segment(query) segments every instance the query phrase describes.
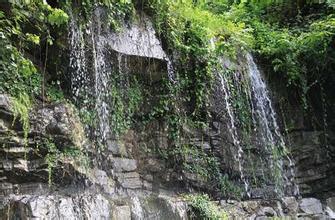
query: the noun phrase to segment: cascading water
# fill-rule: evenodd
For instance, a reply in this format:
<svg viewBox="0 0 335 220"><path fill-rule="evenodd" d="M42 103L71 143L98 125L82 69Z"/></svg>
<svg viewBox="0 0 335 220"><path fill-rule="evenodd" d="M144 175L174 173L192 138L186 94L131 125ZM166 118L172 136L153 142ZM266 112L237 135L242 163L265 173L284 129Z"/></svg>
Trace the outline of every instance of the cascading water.
<svg viewBox="0 0 335 220"><path fill-rule="evenodd" d="M134 57L137 57L141 62L151 58L162 61L167 65L167 75L171 82L175 82L172 62L162 49L160 42L156 37L153 26L148 18L143 15L140 20L134 22L131 26L124 24L124 28L119 32L114 32L101 22L107 15L103 8L97 7L92 16L92 21L85 26L80 26L78 17L71 13L69 42L71 47L70 58L70 65L72 69L71 80L71 88L75 102L81 112L87 109L95 110L93 115L95 126L93 130L95 138L100 146L110 146L113 142L114 136L112 126L111 115L113 111L111 92L112 83L118 83L118 87L126 91L125 87L129 86L128 75L128 65L134 65ZM145 68L139 70L140 71L144 72ZM128 59L129 57L130 63L128 64ZM118 79L113 81L114 77Z"/></svg>
<svg viewBox="0 0 335 220"><path fill-rule="evenodd" d="M217 74L219 75L221 88L224 95L225 106L229 117L229 122L228 129L229 127L229 132L232 138L234 146L238 149L236 157L239 167L240 177L244 184L245 190L249 198L250 196L249 187L249 183L245 177L243 167L243 156L244 152L240 143L240 141L238 137L237 129L235 125L235 118L233 110L231 106L230 100L229 100L231 96L227 84L227 80L226 80L224 75L222 74Z"/></svg>
<svg viewBox="0 0 335 220"><path fill-rule="evenodd" d="M127 68L134 63L132 56L157 59L167 64L168 79L175 84L174 70L171 61L160 47L159 42L154 36L152 27L148 25L149 29L147 34L140 34L144 32L139 25L129 29L125 28L123 32L119 33L110 32L102 28L100 10L96 10L93 21L89 25L86 31L82 31L75 19L71 19L69 40L71 48L70 59L70 65L72 69L71 87L76 104L79 100L85 103L78 105L82 111L86 108L95 109L97 129L95 128L95 137L100 145L107 146L113 142L113 135L111 121L111 115L113 111L112 100L110 92L113 83L119 83L121 89L130 85L126 75L130 74ZM258 142L257 146L267 155L262 155L260 159L272 173L271 180L275 181L276 192L280 195L284 194L284 189L294 186L296 195L298 191L293 183L294 173L292 160L288 157L286 147L277 125L275 113L270 99L268 90L251 55L247 53L247 70L250 80L250 86L242 89L250 90L246 94L250 95L250 109L252 113L255 132ZM232 102L235 96L227 75L219 73L222 98L227 113L228 129L235 149L241 181L243 182L246 193L250 198L253 185L248 174L249 169L246 155L249 151L239 130L239 115ZM232 75L234 83L239 83L239 76ZM112 76L113 72L117 72L116 81ZM124 89L124 94L128 90Z"/></svg>
<svg viewBox="0 0 335 220"><path fill-rule="evenodd" d="M168 78L170 82L175 83L176 83L175 74L173 67L172 61L167 57L165 59L167 63L167 68Z"/></svg>
<svg viewBox="0 0 335 220"><path fill-rule="evenodd" d="M294 164L288 155L288 152L278 126L275 112L272 106L272 104L267 87L262 78L259 70L251 54L246 54L247 61L247 65L250 81L252 104L253 121L255 124L256 131L260 138L260 143L265 149L268 154L268 160L271 171L273 173L275 182L275 189L278 195L284 195L284 189L290 187L294 190L293 194L299 194L298 188L294 183ZM284 162L283 157L285 157L289 163L288 166L288 170L284 169ZM285 174L286 170L290 174Z"/></svg>
<svg viewBox="0 0 335 220"><path fill-rule="evenodd" d="M107 64L105 63L104 50L105 46L104 41L101 41L99 37L100 30L97 31L97 36L96 36L92 27L92 38L93 52L95 79L95 93L96 97L95 108L97 113L98 119L97 117L98 128L97 133L98 131L98 143L103 146L107 144L108 140L110 140L111 131L109 119L109 111L110 113L109 104L109 84L108 86L110 73L107 68ZM99 20L98 18L98 27L100 27ZM96 17L99 18L99 16Z"/></svg>
<svg viewBox="0 0 335 220"><path fill-rule="evenodd" d="M71 87L73 99L80 111L82 117L86 118L88 117L95 120L94 123L98 126L94 129L91 129L88 124L87 131L93 135L99 146L107 146L108 142L111 138L111 131L109 115L110 111L109 98L109 84L110 72L109 64L106 63L105 54L105 42L100 39L100 25L96 25L96 23L100 24L99 13L94 22L90 22L86 28L81 27L78 22L79 18L71 13L71 16L69 28L70 57L71 79ZM87 50L92 53L86 53Z"/></svg>
<svg viewBox="0 0 335 220"><path fill-rule="evenodd" d="M74 19L70 19L69 30L69 43L71 48L70 55L70 66L72 70L73 74L71 76L71 87L72 95L76 104L78 104L80 97L84 95L84 97L88 88L85 84L85 80L87 79L87 70L86 63L85 48L83 34L77 23L76 19L72 18Z"/></svg>

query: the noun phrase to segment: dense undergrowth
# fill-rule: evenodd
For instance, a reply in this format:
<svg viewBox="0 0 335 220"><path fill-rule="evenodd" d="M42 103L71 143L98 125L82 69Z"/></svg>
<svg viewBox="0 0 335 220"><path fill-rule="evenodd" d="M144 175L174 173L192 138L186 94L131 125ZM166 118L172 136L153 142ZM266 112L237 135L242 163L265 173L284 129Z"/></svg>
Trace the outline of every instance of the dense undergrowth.
<svg viewBox="0 0 335 220"><path fill-rule="evenodd" d="M189 215L190 219L205 219L220 220L224 220L228 219L228 215L223 210L219 208L218 204L210 200L209 196L205 194L201 195L202 194L191 194L185 196L185 200L188 202L189 206Z"/></svg>
<svg viewBox="0 0 335 220"><path fill-rule="evenodd" d="M188 64L184 69L179 72L182 76L183 71L187 72L187 78L195 81L188 83L193 85L198 107L203 104L201 97L205 97L207 85L211 78L211 70L209 66L213 63L212 50L215 44L216 53L214 59L220 54L224 54L233 58L239 50L250 50L255 52L263 62L269 76L283 81L293 92L297 94L306 109L308 105L307 96L308 91L312 86L321 85L331 77L334 67L334 7L334 2L328 1L321 3L317 1L305 1L299 4L294 1L243 1L236 3L224 0L218 1L173 1L159 1L151 0L148 4L149 11L154 14L158 32L165 41L170 52L177 53L180 58L180 62ZM191 77L192 72L195 76Z"/></svg>

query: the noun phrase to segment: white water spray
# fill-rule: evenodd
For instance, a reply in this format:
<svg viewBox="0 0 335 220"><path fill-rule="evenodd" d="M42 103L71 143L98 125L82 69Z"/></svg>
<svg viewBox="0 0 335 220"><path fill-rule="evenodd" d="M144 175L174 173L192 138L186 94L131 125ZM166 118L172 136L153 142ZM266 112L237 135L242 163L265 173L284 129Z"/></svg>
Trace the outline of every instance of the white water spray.
<svg viewBox="0 0 335 220"><path fill-rule="evenodd" d="M229 99L231 96L228 86L227 81L224 76L223 74L218 74L220 79L221 89L224 94L224 99L226 108L229 118L229 127L228 125L230 135L232 136L234 146L238 149L236 157L239 167L240 177L244 184L245 190L248 196L249 197L250 197L249 186L249 184L244 174L243 165L243 156L244 152L241 145L239 140L238 137L237 129L235 125L235 118L233 110Z"/></svg>
<svg viewBox="0 0 335 220"><path fill-rule="evenodd" d="M250 83L252 95L252 106L253 120L256 126L254 127L258 129L257 133L261 136L262 146L264 146L269 156L270 169L274 172L274 169L278 169L277 175L277 179L284 180L284 185L280 186L277 182L276 192L281 195L284 193L282 188L290 186L294 188L294 194L299 194L298 187L294 183L294 163L288 155L288 151L278 126L275 112L273 108L268 89L262 78L259 70L250 53L246 55L247 61L248 72L250 79ZM284 165L282 156L285 156L289 164L290 177L286 176L284 170ZM279 150L283 153L278 153Z"/></svg>

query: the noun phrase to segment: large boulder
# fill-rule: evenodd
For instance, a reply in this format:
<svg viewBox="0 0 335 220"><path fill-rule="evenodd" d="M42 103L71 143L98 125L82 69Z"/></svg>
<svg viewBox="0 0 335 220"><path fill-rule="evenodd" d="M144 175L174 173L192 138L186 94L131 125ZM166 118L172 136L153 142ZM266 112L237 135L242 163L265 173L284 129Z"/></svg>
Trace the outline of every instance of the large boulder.
<svg viewBox="0 0 335 220"><path fill-rule="evenodd" d="M323 213L322 205L320 201L318 199L312 198L305 198L301 200L299 206L300 211L307 214L319 214Z"/></svg>
<svg viewBox="0 0 335 220"><path fill-rule="evenodd" d="M111 215L110 211L111 207L108 200L100 194L83 194L79 195L70 196L64 195L40 195L42 196L29 195L13 196L6 206L0 207L0 214L2 214L3 219L67 219L71 220L80 219L110 219Z"/></svg>
<svg viewBox="0 0 335 220"><path fill-rule="evenodd" d="M172 220L170 219L179 220L188 220L187 211L187 204L183 201L178 198L161 194L160 195L156 195L152 194L154 195L144 198L132 197L132 219L139 220Z"/></svg>

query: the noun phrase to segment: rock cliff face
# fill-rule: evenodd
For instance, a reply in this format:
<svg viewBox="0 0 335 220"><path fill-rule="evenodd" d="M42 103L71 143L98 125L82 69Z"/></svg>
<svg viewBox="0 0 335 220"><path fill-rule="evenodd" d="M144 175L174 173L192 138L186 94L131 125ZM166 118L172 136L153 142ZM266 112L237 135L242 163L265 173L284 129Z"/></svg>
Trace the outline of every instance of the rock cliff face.
<svg viewBox="0 0 335 220"><path fill-rule="evenodd" d="M67 104L55 104L37 108L32 111L30 117L31 126L26 146L21 125L17 120L13 125L14 116L10 97L2 94L0 98L1 124L1 180L0 217L6 219L114 219L130 219L133 215L133 219L186 219L186 204L171 195L169 196L152 192L150 184L142 180L137 172L137 160L121 157L110 158L110 168L116 173L111 177L104 171L90 165L84 168L82 163L77 164L78 160L70 156L62 156L59 161L52 165L49 164L50 150L43 139L52 137L53 143L59 151L65 152L69 145L75 149L90 148L90 143L85 137L78 116L74 113L73 108ZM52 179L52 185L48 184L49 177Z"/></svg>
<svg viewBox="0 0 335 220"><path fill-rule="evenodd" d="M334 153L334 144L330 142L331 143L324 143L324 131L298 131L296 132L292 132L291 136L292 144L292 152L296 161L297 176L297 180L299 184L302 195L310 196L314 196L322 199L326 199L331 196L334 196Z"/></svg>
<svg viewBox="0 0 335 220"><path fill-rule="evenodd" d="M75 107L65 103L38 105L31 109L28 120L30 124L27 138L25 136L21 117L14 114L14 100L2 93L0 97L1 139L0 159L1 183L0 212L1 219L140 219L187 219L187 204L177 197L173 189L165 191L161 186L157 176L163 176L167 179L169 174L164 174L165 170L164 162L149 156L142 151L144 146L156 142L161 147L165 147L159 132L162 128L159 122L151 124L139 129L129 129L123 136L115 137L107 123L108 128L104 127L98 127L96 136L92 128L86 128L82 124ZM96 38L92 35L85 36L85 41L101 55L99 62L105 62L109 66L97 67L102 63L92 63L90 59L82 63L93 69L112 68L107 71L120 71L121 65L123 70L129 68L132 73L141 73L141 77L151 82L146 86L153 91L160 86L156 84L167 71L167 58L154 34L152 26L147 17L143 17L129 28L125 26L123 31L116 34L112 33L104 34L104 30L100 30L100 19L105 13L98 8L93 28L97 28L94 33L100 33ZM72 80L72 90L77 107L83 107L82 102L94 97L97 108L99 125L106 123L106 112L100 112L105 96L99 92L108 92L98 85L98 90L90 91L95 84L104 82L95 80L108 80L109 76L97 76L97 71L80 77L75 76ZM75 52L71 56L79 60L70 62L83 62L84 57ZM98 148L99 140L107 147L103 149ZM101 138L104 131L108 131L108 139ZM142 111L146 112L150 106L142 105ZM77 95L85 89L85 96ZM154 96L146 101L155 102ZM119 66L110 66L118 62L121 62ZM72 33L74 38L78 37L77 33ZM152 133L144 130L149 128ZM82 84L86 79L88 84Z"/></svg>
<svg viewBox="0 0 335 220"><path fill-rule="evenodd" d="M170 124L162 118L151 120L139 120L150 116L151 111L167 94L167 90L163 85L164 80L174 80L170 61L162 48L149 19L143 15L129 27L125 25L121 32L115 33L110 31L104 23L104 11L97 8L95 18L86 30L80 30L79 24L72 23L69 44L76 50L70 52L71 90L76 107L66 103L58 103L34 106L29 115L30 125L27 138L20 117L13 113L13 100L5 94L0 94L0 217L6 219L191 219L187 203L177 195L194 191L207 192L218 198L223 192L206 172L218 170L215 174L222 175L224 183L220 183L227 199L220 201L218 205L227 212L230 218L264 219L268 217L285 216L319 218L333 216L334 205L332 199L327 201L327 206L315 198L297 199L293 197L276 198L275 183L265 180L258 185L245 186L247 181L243 182L242 173L247 180L269 175L271 170L264 174L261 159L268 155L257 147L257 143L253 147L243 146L249 154L243 158L238 158L239 152L231 130L224 89L218 78L209 99L211 104L207 110L211 116L208 127L201 128L185 123L182 129L182 145L192 146L192 150L172 159L167 155L174 150L169 134ZM288 146L296 163L296 177L302 196L311 196L325 199L333 195L335 182L334 175L334 160L317 132L296 131L290 133ZM122 74L118 83L125 87L130 84L125 75L136 75L146 93L133 118L138 120L123 133L118 135L113 129L115 121L109 114L115 113L116 100L111 101L110 88L114 71ZM245 74L247 69L245 57L241 56L234 64L226 60L224 65L233 66L237 83L246 81ZM80 111L92 108L95 113L92 117L98 122L93 126L82 123L84 118ZM249 195L255 200L240 202L228 199L237 195L247 198L244 188L252 188ZM188 109L187 104L181 103L178 107ZM131 92L126 89L122 96L126 97ZM249 142L256 143L256 137L251 137ZM242 132L237 130L236 135L243 136ZM228 194L233 190L236 194Z"/></svg>
<svg viewBox="0 0 335 220"><path fill-rule="evenodd" d="M85 168L75 164L73 158L63 159L54 168L52 175L54 185L48 185L48 167L47 156L40 149L37 154L37 148L44 148L43 138L51 135L58 149L71 145L77 148L90 146L89 141L85 139L79 120L72 107L67 104L56 104L34 109L31 114L31 127L28 138L28 146L24 146L23 133L22 128L19 122L13 123L13 115L10 97L1 94L0 98L1 120L1 142L4 147L1 150L2 174L1 185L0 216L5 219L161 219L187 219L187 204L171 194L177 187L159 185L169 181L169 174L164 162L144 154L132 159L126 157L131 154L135 155L136 148L134 131L128 132L117 146L124 145L128 153L121 153L124 157L110 157L110 167L115 172L112 176L94 166ZM323 206L319 200L313 198L297 200L293 197L286 197L281 200L257 200L241 202L230 200L220 202L220 206L228 213L229 218L246 218L255 219L279 216L295 216L303 218L326 218L333 215L334 204L331 199L327 200L327 206ZM198 178L192 178L191 174L184 174L189 181L195 185L202 186ZM201 146L213 145L202 141ZM155 130L159 128L151 125L150 129ZM8 140L8 133L12 135ZM193 143L198 140L193 138Z"/></svg>
<svg viewBox="0 0 335 220"><path fill-rule="evenodd" d="M286 128L287 135L286 136L287 142L295 162L296 176L296 180L300 187L300 192L302 196L312 196L320 199L325 200L329 197L334 196L334 152L335 148L334 135L334 128L331 115L333 115L333 109L329 108L321 110L322 102L319 91L314 91L316 98L310 108L315 109L311 112L302 108L294 97L288 97L286 90L285 85L276 85L270 84L274 92L273 96L276 101L276 106L280 112L282 128ZM322 126L324 122L330 126L326 128ZM279 100L287 100L284 104ZM331 91L331 87L326 89ZM314 110L319 108L319 112ZM323 114L326 110L327 115Z"/></svg>

